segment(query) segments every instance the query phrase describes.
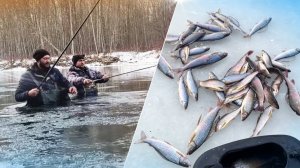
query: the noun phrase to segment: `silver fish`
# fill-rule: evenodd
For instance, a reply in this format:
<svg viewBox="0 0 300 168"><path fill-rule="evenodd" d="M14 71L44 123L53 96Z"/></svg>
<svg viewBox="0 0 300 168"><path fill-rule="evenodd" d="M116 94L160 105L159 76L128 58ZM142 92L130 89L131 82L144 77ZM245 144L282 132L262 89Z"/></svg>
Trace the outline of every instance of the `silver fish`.
<svg viewBox="0 0 300 168"><path fill-rule="evenodd" d="M154 138L148 138L144 132L142 130L141 135L141 139L135 143L146 143L153 147L162 157L169 161L181 166L186 167L190 167L191 165L191 163L185 154L184 154L169 143L165 141Z"/></svg>
<svg viewBox="0 0 300 168"><path fill-rule="evenodd" d="M224 29L227 30L231 31L229 27L226 25L228 24L226 24L222 21L218 19L215 15L211 14L209 15L212 21L219 26Z"/></svg>
<svg viewBox="0 0 300 168"><path fill-rule="evenodd" d="M270 105L277 109L279 109L279 105L272 91L272 88L270 86L266 85L264 85L264 93L266 101L268 101Z"/></svg>
<svg viewBox="0 0 300 168"><path fill-rule="evenodd" d="M258 77L254 77L252 81L251 80L251 85L255 92L257 96L259 106L257 110L262 111L264 110L264 100L265 96L263 86L260 79Z"/></svg>
<svg viewBox="0 0 300 168"><path fill-rule="evenodd" d="M230 35L230 32L214 32L216 33L207 34L203 36L204 37L198 39L197 41L213 41L222 39Z"/></svg>
<svg viewBox="0 0 300 168"><path fill-rule="evenodd" d="M265 76L268 77L270 77L270 74L267 68L263 62L264 61L259 60L257 63L258 68L261 73Z"/></svg>
<svg viewBox="0 0 300 168"><path fill-rule="evenodd" d="M188 70L187 72L186 79L186 84L189 92L192 97L197 101L198 99L198 88L195 82L192 72L192 70Z"/></svg>
<svg viewBox="0 0 300 168"><path fill-rule="evenodd" d="M160 58L158 64L158 69L162 72L167 76L171 78L172 79L174 78L174 74L172 70L170 69L172 69L168 62L167 62L163 56L160 56Z"/></svg>
<svg viewBox="0 0 300 168"><path fill-rule="evenodd" d="M250 56L253 52L254 51L250 50L245 54L244 55L234 66L233 66L229 69L225 75L226 76L234 74L239 74L239 73L241 69L245 63L246 62L246 58Z"/></svg>
<svg viewBox="0 0 300 168"><path fill-rule="evenodd" d="M243 79L247 76L251 74L249 73L245 73L243 74L235 74L229 75L223 78L224 79L220 80L226 84L231 84L239 81Z"/></svg>
<svg viewBox="0 0 300 168"><path fill-rule="evenodd" d="M184 64L188 63L189 51L189 47L187 46L184 47L179 49L179 56L183 64Z"/></svg>
<svg viewBox="0 0 300 168"><path fill-rule="evenodd" d="M180 35L180 36L178 40L180 44L184 39L190 35L196 30L197 26L191 22L189 21L188 20L189 25L188 29Z"/></svg>
<svg viewBox="0 0 300 168"><path fill-rule="evenodd" d="M213 25L214 24L209 24L195 23L195 25L203 29L213 32L227 32L228 30L229 29L225 29L219 26Z"/></svg>
<svg viewBox="0 0 300 168"><path fill-rule="evenodd" d="M195 59L191 61L187 64L182 67L177 69L173 69L173 71L177 72L179 75L180 77L182 74L185 70L194 68L199 67L210 64L212 64L221 60L227 56L227 53L223 52L215 52L210 54L204 55Z"/></svg>
<svg viewBox="0 0 300 168"><path fill-rule="evenodd" d="M282 75L279 74L274 80L271 86L272 87L274 96L276 96L279 92L280 87L283 81L283 79Z"/></svg>
<svg viewBox="0 0 300 168"><path fill-rule="evenodd" d="M272 59L272 63L273 67L277 68L281 70L291 72L291 70L285 67L285 65L277 61L273 60Z"/></svg>
<svg viewBox="0 0 300 168"><path fill-rule="evenodd" d="M205 32L201 30L199 31L194 32L188 36L180 43L175 47L174 51L178 50L178 49L183 47L184 46L189 45L201 38L205 35Z"/></svg>
<svg viewBox="0 0 300 168"><path fill-rule="evenodd" d="M270 17L265 19L264 19L259 22L255 25L254 26L248 35L244 37L250 37L255 33L264 28L271 22L272 18Z"/></svg>
<svg viewBox="0 0 300 168"><path fill-rule="evenodd" d="M288 86L288 91L287 96L289 104L293 111L296 112L297 115L300 115L300 96L298 91L294 83L295 83L294 80L289 80L287 76L287 71L285 76L284 74L284 78L286 82L287 88Z"/></svg>
<svg viewBox="0 0 300 168"><path fill-rule="evenodd" d="M193 153L195 151L204 143L207 138L212 127L218 113L222 106L218 105L216 107L209 111L207 115L201 120L196 128L192 134L191 138L188 145L188 150L187 154L189 155Z"/></svg>
<svg viewBox="0 0 300 168"><path fill-rule="evenodd" d="M237 117L240 112L241 109L239 107L238 109L234 111L224 115L218 122L216 125L215 131L219 131L227 126L233 119Z"/></svg>
<svg viewBox="0 0 300 168"><path fill-rule="evenodd" d="M294 48L296 49L291 49L283 52L274 57L273 60L277 61L281 59L292 57L300 53L300 49L298 48Z"/></svg>
<svg viewBox="0 0 300 168"><path fill-rule="evenodd" d="M262 50L261 53L261 55L259 56L258 57L260 61L261 59L266 67L266 68L270 68L273 67L271 57L270 56L266 51Z"/></svg>
<svg viewBox="0 0 300 168"><path fill-rule="evenodd" d="M220 101L221 102L223 102L225 99L225 93L222 91L215 91L215 93ZM208 79L218 79L218 78L213 72L209 72L209 76Z"/></svg>
<svg viewBox="0 0 300 168"><path fill-rule="evenodd" d="M263 113L261 113L257 121L257 123L252 135L252 137L254 137L258 135L261 131L267 122L270 118L274 109L272 108L274 107L270 106L266 108Z"/></svg>
<svg viewBox="0 0 300 168"><path fill-rule="evenodd" d="M184 81L183 76L181 76L178 83L179 86L178 87L179 99L181 104L183 105L184 109L186 109L188 105L189 97L187 93L186 86Z"/></svg>
<svg viewBox="0 0 300 168"><path fill-rule="evenodd" d="M232 102L241 98L248 92L249 88L245 88L245 89L236 93L226 96L224 103L224 104L228 104L228 103Z"/></svg>
<svg viewBox="0 0 300 168"><path fill-rule="evenodd" d="M211 47L204 46L202 47L196 47L189 50L189 56L192 56L201 54L209 50L210 48Z"/></svg>
<svg viewBox="0 0 300 168"><path fill-rule="evenodd" d="M215 91L224 91L226 89L226 85L221 81L217 79L207 79L209 80L201 81L200 80L199 84L201 87L209 89Z"/></svg>
<svg viewBox="0 0 300 168"><path fill-rule="evenodd" d="M249 115L254 108L254 104L255 94L253 90L251 89L249 89L248 93L246 95L243 100L241 107L241 118L243 122Z"/></svg>
<svg viewBox="0 0 300 168"><path fill-rule="evenodd" d="M249 75L245 78L231 87L227 90L226 95L230 95L238 92L245 88L252 80L258 73L257 71L255 72L254 72Z"/></svg>

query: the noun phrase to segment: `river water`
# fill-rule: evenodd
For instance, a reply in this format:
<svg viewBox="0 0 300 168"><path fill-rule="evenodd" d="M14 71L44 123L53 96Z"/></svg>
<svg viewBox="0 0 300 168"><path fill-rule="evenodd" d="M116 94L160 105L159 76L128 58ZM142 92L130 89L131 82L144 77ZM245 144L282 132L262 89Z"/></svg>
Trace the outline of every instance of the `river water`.
<svg viewBox="0 0 300 168"><path fill-rule="evenodd" d="M1 78L0 85L0 167L24 168L39 167L85 167L118 168L123 166L127 153L149 86L155 68L149 69L113 78L107 83L97 85L99 93L98 97L91 97L81 100L74 100L70 106L29 109L24 107L25 103L19 103L14 101L14 93L20 77L24 70L10 70L0 71ZM113 75L145 67L145 65L133 66L126 66L94 67L93 68ZM61 68L62 73L66 74L67 68Z"/></svg>

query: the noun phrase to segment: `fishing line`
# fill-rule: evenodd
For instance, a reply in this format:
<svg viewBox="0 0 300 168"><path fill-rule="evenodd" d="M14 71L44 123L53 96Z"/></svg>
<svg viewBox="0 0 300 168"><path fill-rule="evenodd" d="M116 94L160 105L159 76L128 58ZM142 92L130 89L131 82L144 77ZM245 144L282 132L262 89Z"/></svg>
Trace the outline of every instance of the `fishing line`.
<svg viewBox="0 0 300 168"><path fill-rule="evenodd" d="M96 7L100 1L100 0L97 1L97 2L87 16L76 32L73 36L72 38L62 52L56 61L53 65L49 70L43 79L38 87L39 89L41 86L45 81L52 69L53 69L60 59L65 52L72 42L83 26L89 17Z"/></svg>

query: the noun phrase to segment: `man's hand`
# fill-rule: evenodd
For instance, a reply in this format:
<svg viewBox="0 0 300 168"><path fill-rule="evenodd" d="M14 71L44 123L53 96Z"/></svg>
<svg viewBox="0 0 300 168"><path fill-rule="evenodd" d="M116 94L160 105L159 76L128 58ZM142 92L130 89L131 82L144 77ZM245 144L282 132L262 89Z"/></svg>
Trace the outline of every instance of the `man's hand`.
<svg viewBox="0 0 300 168"><path fill-rule="evenodd" d="M109 76L105 74L104 74L102 78L103 82L107 82L109 80Z"/></svg>
<svg viewBox="0 0 300 168"><path fill-rule="evenodd" d="M93 83L93 80L88 79L84 79L83 84L88 86L89 85Z"/></svg>
<svg viewBox="0 0 300 168"><path fill-rule="evenodd" d="M30 89L32 90L28 91L28 96L31 97L36 97L39 93L39 89L37 88L33 88L35 89Z"/></svg>
<svg viewBox="0 0 300 168"><path fill-rule="evenodd" d="M69 93L73 94L77 94L77 90L76 87L73 86L69 88Z"/></svg>

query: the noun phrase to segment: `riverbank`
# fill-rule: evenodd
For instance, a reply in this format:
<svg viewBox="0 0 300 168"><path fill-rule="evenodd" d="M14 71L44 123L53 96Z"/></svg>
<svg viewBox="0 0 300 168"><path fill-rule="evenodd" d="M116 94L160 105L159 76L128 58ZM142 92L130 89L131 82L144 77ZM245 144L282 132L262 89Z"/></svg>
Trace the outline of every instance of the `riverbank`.
<svg viewBox="0 0 300 168"><path fill-rule="evenodd" d="M93 66L112 65L126 63L135 63L139 64L148 63L156 63L159 56L160 51L154 50L150 50L152 51L140 52L115 52L107 54L102 53L98 54L96 54L86 55L86 64L95 65ZM17 59L19 60L12 61L4 60L0 61L0 70L3 70L17 68L27 68L31 66L35 61L34 59ZM65 55L64 57L63 55L57 65L63 67L67 67L72 65L72 55ZM53 56L52 59L53 63L57 60L58 56Z"/></svg>

